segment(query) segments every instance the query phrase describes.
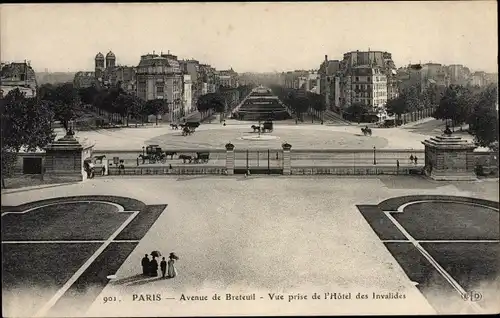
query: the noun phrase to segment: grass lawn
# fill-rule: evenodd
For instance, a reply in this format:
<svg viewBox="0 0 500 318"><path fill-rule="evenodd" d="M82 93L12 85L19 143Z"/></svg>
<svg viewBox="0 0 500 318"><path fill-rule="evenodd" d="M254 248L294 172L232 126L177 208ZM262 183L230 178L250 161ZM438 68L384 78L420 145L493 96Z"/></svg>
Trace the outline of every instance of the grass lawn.
<svg viewBox="0 0 500 318"><path fill-rule="evenodd" d="M363 216L381 240L406 240L406 238L377 205L357 205L357 207Z"/></svg>
<svg viewBox="0 0 500 318"><path fill-rule="evenodd" d="M392 214L397 221L417 240L464 240L468 239L485 240L500 239L499 231L500 221L498 212L484 207L460 203L436 202L424 202L414 204L405 208L403 213L396 213Z"/></svg>
<svg viewBox="0 0 500 318"><path fill-rule="evenodd" d="M440 314L445 314L456 313L455 306L449 305L452 303L459 304L464 302L455 290L423 255L410 243L385 243L385 245L400 265L408 277L413 281L419 283L418 288L433 308Z"/></svg>
<svg viewBox="0 0 500 318"><path fill-rule="evenodd" d="M141 240L165 209L168 205L149 205L144 208L123 230L114 240Z"/></svg>
<svg viewBox="0 0 500 318"><path fill-rule="evenodd" d="M481 293L484 298L478 303L489 307L498 302L498 288L500 269L500 243L423 243L421 244L440 265L467 291L476 291Z"/></svg>
<svg viewBox="0 0 500 318"><path fill-rule="evenodd" d="M30 297L26 306L33 306L33 311L41 306L54 295L43 290L49 290L54 291L62 287L67 280L73 275L98 248L101 244L92 244L2 244L2 292L4 300L3 305L8 308L9 299L14 299L20 295L16 290L38 289L34 297Z"/></svg>
<svg viewBox="0 0 500 318"><path fill-rule="evenodd" d="M49 316L57 316L58 311L66 313L71 312L75 315L84 315L86 311L96 298L102 291L109 281L106 277L115 273L137 245L137 243L119 243L113 242L103 252L78 279L64 295L59 300L48 313Z"/></svg>
<svg viewBox="0 0 500 318"><path fill-rule="evenodd" d="M2 241L15 240L105 240L129 217L130 213L117 213L117 208L108 204L89 202L82 203L67 203L57 204L40 208L23 214L8 214L2 217Z"/></svg>

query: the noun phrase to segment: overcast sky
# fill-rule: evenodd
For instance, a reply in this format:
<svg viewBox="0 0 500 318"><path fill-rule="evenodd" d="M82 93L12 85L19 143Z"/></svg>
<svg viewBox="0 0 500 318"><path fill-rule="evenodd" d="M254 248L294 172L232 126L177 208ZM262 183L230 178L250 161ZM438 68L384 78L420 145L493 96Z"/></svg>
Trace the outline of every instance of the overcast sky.
<svg viewBox="0 0 500 318"><path fill-rule="evenodd" d="M382 50L391 52L397 66L420 62L436 62L446 64L463 64L474 70L497 72L497 1L426 2L419 2L246 3L207 3L117 4L81 4L1 5L1 61L16 61L29 60L36 71L66 71L93 70L95 54L100 51L104 54L111 50L116 54L118 65L137 65L143 53L169 51L181 58L194 58L222 70L231 67L238 72L254 71L259 72L318 68L326 53L330 59L342 59L342 53L355 50Z"/></svg>

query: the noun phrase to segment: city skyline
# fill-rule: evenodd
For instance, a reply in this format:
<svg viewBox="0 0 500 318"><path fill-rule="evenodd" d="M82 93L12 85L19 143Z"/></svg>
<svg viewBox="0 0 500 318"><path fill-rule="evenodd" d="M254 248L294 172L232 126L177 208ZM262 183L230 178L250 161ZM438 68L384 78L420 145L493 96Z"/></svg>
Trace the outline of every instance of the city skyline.
<svg viewBox="0 0 500 318"><path fill-rule="evenodd" d="M462 64L474 71L497 72L497 6L495 1L451 2L388 2L307 3L270 3L86 4L1 5L1 62L29 60L36 71L69 72L94 70L94 58L97 51L105 54L111 50L116 54L118 64L136 66L142 54L168 51L182 59L192 58L220 69L232 68L238 72L279 72L297 69L316 69L327 54L330 59L342 59L344 53L357 50L386 51L392 53L397 68L412 63Z"/></svg>

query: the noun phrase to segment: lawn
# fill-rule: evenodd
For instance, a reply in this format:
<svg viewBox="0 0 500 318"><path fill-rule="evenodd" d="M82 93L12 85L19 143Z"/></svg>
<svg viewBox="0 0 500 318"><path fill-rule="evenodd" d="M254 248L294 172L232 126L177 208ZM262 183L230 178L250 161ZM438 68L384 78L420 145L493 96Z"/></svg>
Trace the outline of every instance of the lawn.
<svg viewBox="0 0 500 318"><path fill-rule="evenodd" d="M417 287L421 292L433 308L440 314L449 314L456 313L456 304L460 304L464 302L455 290L443 277L427 259L410 243L385 243L385 245L400 265L408 277L413 281L419 283Z"/></svg>
<svg viewBox="0 0 500 318"><path fill-rule="evenodd" d="M67 280L72 276L99 247L102 244L90 243L86 244L2 244L2 283L3 305L9 304L14 307L7 308L7 310L18 310L14 304L16 299L20 296L19 290L25 295L30 295L29 300L22 305L30 308L35 311L52 297L55 291L62 287ZM26 313L29 315L35 314L33 313Z"/></svg>
<svg viewBox="0 0 500 318"><path fill-rule="evenodd" d="M122 243L112 242L97 258L90 266L77 280L65 294L58 301L48 313L49 316L57 316L58 313L66 313L71 312L75 315L83 316L88 308L96 299L110 280L106 277L116 273L119 268L135 248L138 243Z"/></svg>
<svg viewBox="0 0 500 318"><path fill-rule="evenodd" d="M24 214L13 213L2 216L2 241L7 241L12 240L16 241L35 240L105 240L129 217L130 213L117 213L117 207L108 204L92 202L80 202L76 203L68 203L56 204L39 208Z"/></svg>
<svg viewBox="0 0 500 318"><path fill-rule="evenodd" d="M440 202L424 202L410 205L405 208L403 213L393 213L394 218L417 240L497 240L500 238L499 231L500 222L499 217L499 213L489 208L462 203Z"/></svg>
<svg viewBox="0 0 500 318"><path fill-rule="evenodd" d="M483 297L479 304L488 308L498 302L498 288L500 269L500 243L423 243L421 244L438 263L467 291L476 291L481 293Z"/></svg>

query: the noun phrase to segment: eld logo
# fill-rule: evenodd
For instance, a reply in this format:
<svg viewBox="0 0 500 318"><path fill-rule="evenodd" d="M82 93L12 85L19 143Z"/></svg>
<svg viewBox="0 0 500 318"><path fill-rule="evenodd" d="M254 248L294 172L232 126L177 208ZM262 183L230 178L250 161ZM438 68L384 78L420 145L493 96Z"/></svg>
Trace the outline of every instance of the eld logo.
<svg viewBox="0 0 500 318"><path fill-rule="evenodd" d="M482 295L480 292L474 291L470 291L463 294L462 293L462 298L466 301L470 301L475 302L479 301L482 299Z"/></svg>

